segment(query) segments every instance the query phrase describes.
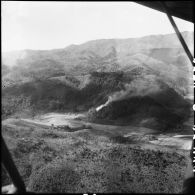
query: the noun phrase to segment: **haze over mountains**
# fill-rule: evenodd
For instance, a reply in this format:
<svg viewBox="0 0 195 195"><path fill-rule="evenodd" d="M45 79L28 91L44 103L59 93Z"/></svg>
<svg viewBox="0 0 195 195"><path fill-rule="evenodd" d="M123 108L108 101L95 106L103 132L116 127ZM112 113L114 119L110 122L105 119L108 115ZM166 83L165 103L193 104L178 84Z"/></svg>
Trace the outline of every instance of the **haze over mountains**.
<svg viewBox="0 0 195 195"><path fill-rule="evenodd" d="M118 39L106 39L90 41L80 45L72 45L63 49L47 50L27 50L8 52L2 53L3 68L3 75L6 75L4 80L12 80L17 76L16 80L23 78L28 80L31 76L35 76L37 78L48 78L56 75L70 74L76 75L87 74L98 71L99 72L131 71L136 68L136 70L146 69L166 77L168 79L174 80L178 82L184 82L188 85L190 81L188 80L191 69L191 65L178 39L175 34L170 34L166 35L153 35L140 38ZM190 49L193 53L193 32L183 32L182 34ZM12 67L13 71L7 71Z"/></svg>
<svg viewBox="0 0 195 195"><path fill-rule="evenodd" d="M108 39L90 41L80 45L72 45L65 48L45 51L39 50L28 50L3 53L2 70L2 134L25 184L30 191L40 193L94 192L145 193L181 193L188 160L191 145L193 120L192 100L193 92L192 67L175 34L155 35L133 39ZM182 32L183 36L192 51L194 34L190 32ZM12 183L3 166L1 175L3 186Z"/></svg>
<svg viewBox="0 0 195 195"><path fill-rule="evenodd" d="M22 100L17 100L17 102L23 102L27 97L32 108L61 110L72 109L78 111L88 111L90 108L99 106L106 103L111 98L112 100L108 107L101 109L99 113L95 116L102 118L100 115L105 116L105 112L108 119L117 119L117 116L113 116L114 110L113 105L124 110L124 106L129 105L130 107L123 113L121 113L119 118L129 116L132 110L137 114L141 107L145 106L150 105L154 106L152 110L148 111L149 108L145 108L140 117L144 120L146 119L146 112L153 112L149 121L156 117L160 120L166 113L163 106L171 108L170 113L162 120L168 122L169 127L172 119L176 120L184 121L189 114L189 103L187 99L192 99L193 89L193 85L191 73L192 69L191 65L178 39L175 34L168 34L166 35L153 35L140 38L118 39L105 39L89 41L80 45L71 45L63 49L47 50L27 50L12 52L7 52L2 54L3 64L2 63L3 83L3 97L5 105L9 105L6 99L14 99L22 96ZM192 53L193 51L193 32L183 32L182 34ZM142 100L142 106L140 107L132 108L133 105L128 103L133 98L135 105L141 100L135 99L140 96ZM178 111L181 115L186 113L185 118L177 117L176 117ZM180 102L171 107L172 100ZM111 102L120 102L123 104L117 104ZM12 111L4 111L6 113L12 113ZM135 114L131 119L135 118Z"/></svg>
<svg viewBox="0 0 195 195"><path fill-rule="evenodd" d="M3 58L3 63L9 66L14 66L19 64L18 60L25 60L31 62L39 59L49 59L56 60L56 62L61 63L66 66L67 69L70 66L74 66L81 65L81 63L86 61L94 57L104 57L110 54L112 58L113 56L117 57L118 63L123 67L128 64L127 60L132 59L136 59L140 57L134 56L137 53L148 56L161 61L170 63L175 60L173 58L170 62L170 58L174 57L178 57L179 54L183 53L181 45L178 39L175 34L169 34L165 35L155 35L147 36L139 38L119 39L107 39L95 40L84 43L80 45L71 45L63 49L45 50L25 50L8 52L4 52L2 56ZM182 35L187 43L191 51L193 50L193 32L183 32ZM120 64L125 61L127 63ZM162 51L159 50L162 49Z"/></svg>

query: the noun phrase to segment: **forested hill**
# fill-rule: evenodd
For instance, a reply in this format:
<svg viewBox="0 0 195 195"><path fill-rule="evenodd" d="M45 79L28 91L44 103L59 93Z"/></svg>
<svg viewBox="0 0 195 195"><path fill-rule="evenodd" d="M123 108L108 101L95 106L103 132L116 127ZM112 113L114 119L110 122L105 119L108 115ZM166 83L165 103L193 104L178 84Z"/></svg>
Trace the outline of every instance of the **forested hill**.
<svg viewBox="0 0 195 195"><path fill-rule="evenodd" d="M108 120L127 118L132 120L135 118L140 119L139 122L145 120L154 121L155 127L167 120L167 128L174 122L180 121L185 122L190 116L190 98L193 92L193 84L191 75L192 67L175 34L169 34L167 35L153 35L140 38L118 39L107 39L90 41L80 45L72 45L63 49L43 51L28 50L13 52L3 53L2 75L3 93L2 97L3 113L5 117L24 110L31 110L28 112L46 111L67 111L80 112L87 111L103 104L111 97L115 97L122 94L117 101L111 101L108 107L104 108L98 114L94 112L92 117L102 118L105 114ZM193 37L193 32L183 32L182 35L192 51ZM145 108L140 112L141 107ZM135 114L139 112L139 117ZM129 102L134 102L134 105ZM134 114L132 115L132 109Z"/></svg>

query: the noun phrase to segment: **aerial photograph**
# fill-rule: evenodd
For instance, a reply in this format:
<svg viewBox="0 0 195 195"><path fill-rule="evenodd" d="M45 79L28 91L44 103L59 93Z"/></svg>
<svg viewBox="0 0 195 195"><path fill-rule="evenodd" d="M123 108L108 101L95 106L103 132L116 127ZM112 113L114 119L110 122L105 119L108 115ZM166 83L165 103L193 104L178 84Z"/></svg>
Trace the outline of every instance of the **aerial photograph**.
<svg viewBox="0 0 195 195"><path fill-rule="evenodd" d="M1 193L7 194L26 193L116 193L142 194L146 193L177 194L192 192L194 185L193 160L193 138L194 116L193 110L194 98L193 67L194 43L194 24L193 1L119 1L113 2L93 1L1 1L1 141Z"/></svg>

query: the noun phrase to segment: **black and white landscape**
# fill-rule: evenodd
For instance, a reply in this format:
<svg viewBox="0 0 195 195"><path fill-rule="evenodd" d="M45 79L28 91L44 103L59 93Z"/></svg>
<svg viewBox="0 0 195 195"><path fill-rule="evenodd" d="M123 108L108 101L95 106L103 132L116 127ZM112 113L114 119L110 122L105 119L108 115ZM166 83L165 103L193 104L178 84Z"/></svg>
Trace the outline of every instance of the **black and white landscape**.
<svg viewBox="0 0 195 195"><path fill-rule="evenodd" d="M2 1L2 61L1 65L2 75L2 135L28 191L38 193L172 193L176 194L183 192L183 184L186 177L186 169L189 164L193 132L193 87L192 66L166 15L165 14L133 2L69 2L51 1L47 2L25 1ZM194 53L194 33L191 23L178 18L174 18L190 51ZM1 173L2 187L12 183L4 166L1 166Z"/></svg>
<svg viewBox="0 0 195 195"><path fill-rule="evenodd" d="M94 40L78 45L71 45L63 49L47 50L25 50L2 53L2 111L3 125L2 132L16 164L26 184L31 191L42 192L123 192L149 193L153 192L168 193L177 193L181 191L192 138L192 89L191 66L175 34L153 35L139 38ZM182 34L192 50L193 32L183 32ZM3 168L3 184L9 184L9 180Z"/></svg>

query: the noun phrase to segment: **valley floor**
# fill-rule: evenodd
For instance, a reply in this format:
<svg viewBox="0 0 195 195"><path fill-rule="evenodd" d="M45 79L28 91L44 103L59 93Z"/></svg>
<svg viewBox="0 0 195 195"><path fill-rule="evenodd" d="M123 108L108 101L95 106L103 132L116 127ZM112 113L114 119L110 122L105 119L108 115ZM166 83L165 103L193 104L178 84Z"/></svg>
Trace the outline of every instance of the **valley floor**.
<svg viewBox="0 0 195 195"><path fill-rule="evenodd" d="M86 122L81 119L85 117L85 114L81 114L67 113L63 114L57 113L49 113L34 117L34 119L20 119L23 121L27 122L32 123L49 126L54 125L54 127L67 126L74 129L75 128L85 129L87 127L91 127L89 128L98 131L102 131L128 138L128 137L132 138L133 135L135 139L142 141L148 141L148 143L151 143L156 145L160 145L174 147L178 149L189 150L191 149L193 134L191 135L187 135L183 134L181 135L174 133L161 134L157 135L154 130L142 127L126 126L107 125L99 124L88 122ZM8 123L5 120L4 123ZM76 120L79 118L81 120Z"/></svg>
<svg viewBox="0 0 195 195"><path fill-rule="evenodd" d="M10 118L2 121L2 133L23 178L26 184L30 190L38 192L113 192L160 193L177 193L181 192L186 168L192 141L192 136L188 135L173 134L157 134L154 130L142 127L126 126L105 125L87 122L84 120L85 114L81 114L67 113L63 114L55 113L48 113L31 118L20 118L22 119ZM5 173L3 177L3 184L8 183L8 179ZM73 179L72 177L79 179L77 180Z"/></svg>

